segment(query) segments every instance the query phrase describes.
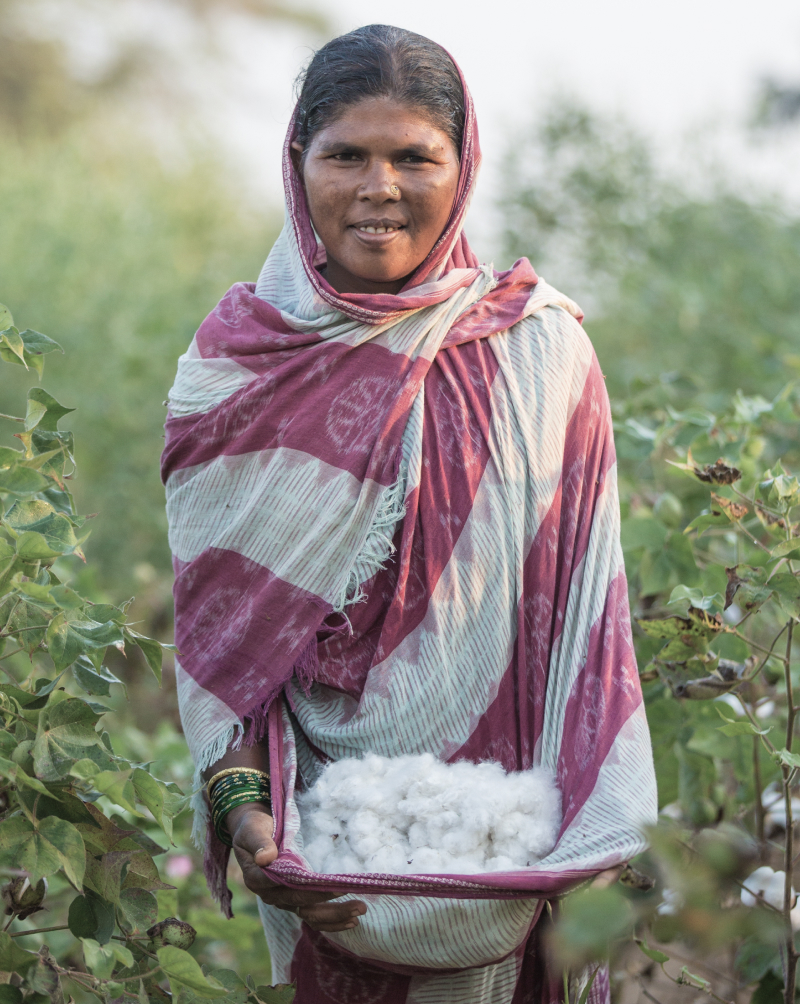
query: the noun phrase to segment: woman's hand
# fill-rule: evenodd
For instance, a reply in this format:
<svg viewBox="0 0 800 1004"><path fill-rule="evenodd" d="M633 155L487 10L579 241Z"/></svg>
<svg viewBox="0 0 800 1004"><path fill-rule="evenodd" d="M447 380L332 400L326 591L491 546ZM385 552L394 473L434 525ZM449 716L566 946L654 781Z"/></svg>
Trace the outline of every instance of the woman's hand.
<svg viewBox="0 0 800 1004"><path fill-rule="evenodd" d="M262 870L278 857L278 849L272 838L273 820L264 806L256 802L236 807L228 813L226 820L233 842L233 849L243 874L245 885L267 904L295 913L314 930L322 932L333 932L351 929L358 925L360 916L367 912L366 904L359 901L329 902L337 897L333 894L292 890L271 881Z"/></svg>

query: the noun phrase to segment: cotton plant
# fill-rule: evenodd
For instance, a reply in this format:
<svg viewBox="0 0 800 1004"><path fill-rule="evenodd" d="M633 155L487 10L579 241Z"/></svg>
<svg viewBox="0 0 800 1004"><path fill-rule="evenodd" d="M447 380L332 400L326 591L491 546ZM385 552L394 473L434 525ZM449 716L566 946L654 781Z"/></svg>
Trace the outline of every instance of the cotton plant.
<svg viewBox="0 0 800 1004"><path fill-rule="evenodd" d="M187 803L177 784L160 781L149 765L120 755L103 725L112 685L123 686L104 661L109 650L128 654L137 649L160 681L163 645L137 632L127 617L127 606L92 602L71 584L71 567L86 560L82 548L90 532L87 518L78 514L69 486L74 473L73 436L58 425L71 411L38 385L28 391L25 416L0 416L13 424L19 447L0 447L0 665L6 682L0 683L0 870L6 879L1 892L7 919L0 936L0 1000L20 1004L79 999L149 1002L167 999L166 986L181 1001L227 997L235 991L241 1001L288 1004L294 989L254 987L230 971L205 972L189 951L197 932L177 917L159 917L157 892L174 888L162 881L155 859L166 851L150 834L171 845L174 820ZM0 360L22 366L41 378L46 355L61 349L54 340L30 329L18 330L8 309L0 304ZM32 936L42 943L37 952L27 949Z"/></svg>
<svg viewBox="0 0 800 1004"><path fill-rule="evenodd" d="M800 816L800 760L795 727L800 701L794 639L800 608L800 395L790 384L773 400L736 394L728 408L711 411L699 404L682 412L674 406L671 382L666 379L636 386L624 402L613 403L622 512L621 541L630 591L636 650L653 744L661 810L641 867L658 881L650 894L620 889L578 892L563 905L564 944L594 937L593 959L624 944L625 932L632 934L640 949L672 979L722 1000L709 970L709 980L670 960L672 941L691 946L700 965L712 954L731 957L730 986L759 988L762 1000L781 994L786 1004L794 1003L798 952L795 936L800 908L796 900L797 877L784 881L797 859L796 822Z"/></svg>

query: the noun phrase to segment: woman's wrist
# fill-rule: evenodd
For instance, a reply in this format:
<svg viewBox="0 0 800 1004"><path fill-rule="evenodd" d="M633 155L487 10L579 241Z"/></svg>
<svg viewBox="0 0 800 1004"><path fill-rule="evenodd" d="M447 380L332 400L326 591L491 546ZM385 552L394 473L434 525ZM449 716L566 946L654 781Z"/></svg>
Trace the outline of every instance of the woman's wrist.
<svg viewBox="0 0 800 1004"><path fill-rule="evenodd" d="M264 803L260 802L250 802L233 808L227 813L226 820L228 830L232 837L245 817L252 813L262 814L272 818L270 811Z"/></svg>

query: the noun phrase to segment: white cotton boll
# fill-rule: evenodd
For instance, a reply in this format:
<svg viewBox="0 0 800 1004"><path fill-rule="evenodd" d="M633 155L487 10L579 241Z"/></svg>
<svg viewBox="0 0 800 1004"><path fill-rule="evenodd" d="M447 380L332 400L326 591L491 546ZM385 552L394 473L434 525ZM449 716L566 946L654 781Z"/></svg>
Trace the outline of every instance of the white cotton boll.
<svg viewBox="0 0 800 1004"><path fill-rule="evenodd" d="M761 899L779 910L783 910L785 878L785 871L775 871L768 866L762 866L754 871L744 882L741 894L741 900L744 906L754 906ZM792 890L792 898L794 898L794 890Z"/></svg>
<svg viewBox="0 0 800 1004"><path fill-rule="evenodd" d="M534 864L553 848L560 824L560 794L550 773L541 768L507 775L500 764L460 762L448 765L427 754L388 758L370 754L359 760L353 758L326 765L313 788L297 797L307 858L314 871L326 873L382 872L392 874L479 874L490 871L514 871Z"/></svg>
<svg viewBox="0 0 800 1004"><path fill-rule="evenodd" d="M519 865L514 862L512 858L504 855L497 855L486 859L486 871L492 872L511 871L515 871L519 869Z"/></svg>

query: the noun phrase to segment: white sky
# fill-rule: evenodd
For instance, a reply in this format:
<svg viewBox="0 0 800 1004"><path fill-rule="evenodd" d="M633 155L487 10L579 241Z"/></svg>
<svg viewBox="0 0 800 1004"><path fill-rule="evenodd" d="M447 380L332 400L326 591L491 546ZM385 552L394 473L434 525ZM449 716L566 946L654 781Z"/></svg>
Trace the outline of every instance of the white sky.
<svg viewBox="0 0 800 1004"><path fill-rule="evenodd" d="M491 245L492 205L497 193L497 166L510 139L545 109L553 93L567 91L595 108L625 114L657 141L663 160L682 172L704 173L697 154L697 137L731 170L790 192L800 202L800 125L756 148L746 142L742 127L761 76L800 82L800 0L669 0L461 0L294 0L325 12L337 33L371 22L393 23L426 34L449 49L463 68L476 102L485 163L469 225L469 233ZM292 83L315 41L306 31L272 22L260 25L236 13L216 18L212 32L215 43L232 58L207 59L209 41L173 1L150 0L81 0L80 5L38 0L53 33L68 40L78 65L90 75L122 41L148 40L166 51L168 72L183 80L189 102L215 146L237 164L246 189L259 202L281 200L280 150L292 106ZM693 133L696 147L686 147L684 136Z"/></svg>
<svg viewBox="0 0 800 1004"><path fill-rule="evenodd" d="M486 231L496 184L496 165L513 130L535 118L554 92L567 90L600 109L623 113L656 138L665 156L681 166L678 149L686 132L713 134L716 152L736 166L800 195L800 130L757 151L743 151L738 133L750 107L758 79L767 74L789 81L800 81L800 2L796 0L761 0L758 5L742 0L674 0L668 3L639 0L464 0L338 0L335 8L318 3L340 32L371 22L393 23L427 35L448 48L463 68L476 103L485 159L482 182L473 207L472 231ZM279 152L292 104L291 80L310 53L307 39L292 29L271 28L242 35L234 30L229 39L239 55L241 82L250 98L234 112L226 108L226 127L237 133L252 157L259 189L273 195L280 190Z"/></svg>

